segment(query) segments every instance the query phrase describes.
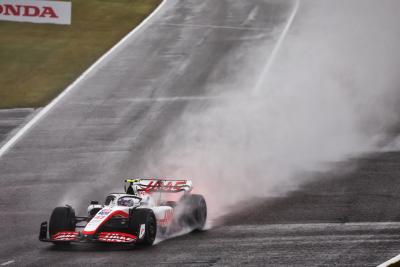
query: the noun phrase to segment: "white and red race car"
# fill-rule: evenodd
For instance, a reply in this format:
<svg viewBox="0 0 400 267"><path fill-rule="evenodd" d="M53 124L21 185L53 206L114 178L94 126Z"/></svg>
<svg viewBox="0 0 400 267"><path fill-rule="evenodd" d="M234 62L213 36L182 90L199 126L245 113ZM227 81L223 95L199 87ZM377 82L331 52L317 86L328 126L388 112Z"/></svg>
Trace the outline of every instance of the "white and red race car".
<svg viewBox="0 0 400 267"><path fill-rule="evenodd" d="M97 242L120 243L133 243L147 246L152 245L158 232L162 235L168 235L187 227L191 230L200 230L204 228L207 215L207 207L203 195L191 194L193 183L189 180L132 179L124 181L129 184L125 188L125 193L110 193L102 205L93 200L88 207L88 217L77 217L71 206L58 207L53 210L49 222L43 222L40 228L39 241L52 242L57 245L70 244L70 242ZM178 193L183 193L179 200L171 200L164 196Z"/></svg>

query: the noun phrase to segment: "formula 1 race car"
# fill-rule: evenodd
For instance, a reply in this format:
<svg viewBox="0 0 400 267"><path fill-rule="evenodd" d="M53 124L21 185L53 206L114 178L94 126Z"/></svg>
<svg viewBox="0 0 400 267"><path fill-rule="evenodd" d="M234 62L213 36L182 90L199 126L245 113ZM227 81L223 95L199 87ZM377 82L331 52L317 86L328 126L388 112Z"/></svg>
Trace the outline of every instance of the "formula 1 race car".
<svg viewBox="0 0 400 267"><path fill-rule="evenodd" d="M75 210L70 206L58 207L53 210L49 222L42 222L40 229L39 240L60 245L70 244L70 242L95 242L118 243L133 243L145 246L152 245L157 235L168 235L186 228L193 230L200 230L204 228L207 215L207 206L203 196L190 193L192 189L192 182L188 180L130 179L124 181L129 184L125 188L125 193L112 193L108 195L102 205L93 200L88 207L88 216L84 217L75 216ZM184 194L177 200L168 200L162 196L180 192Z"/></svg>

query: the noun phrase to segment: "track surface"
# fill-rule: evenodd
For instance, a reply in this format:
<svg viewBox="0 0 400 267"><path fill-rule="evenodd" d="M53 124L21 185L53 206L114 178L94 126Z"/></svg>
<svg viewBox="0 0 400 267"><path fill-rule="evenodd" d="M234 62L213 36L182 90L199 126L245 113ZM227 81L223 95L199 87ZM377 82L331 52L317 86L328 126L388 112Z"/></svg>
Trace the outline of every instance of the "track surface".
<svg viewBox="0 0 400 267"><path fill-rule="evenodd" d="M297 223L332 222L340 223L355 222L381 222L400 221L398 210L400 210L400 183L398 179L400 175L400 152L385 152L367 156L341 165L341 169L346 170L341 174L327 173L317 176L315 180L307 183L297 190L289 193L286 197L259 200L258 205L253 205L240 212L240 216L234 214L225 218L224 224L234 224L241 223L241 216L245 217L248 223L255 224ZM257 209L268 210L268 216L259 215L256 211Z"/></svg>
<svg viewBox="0 0 400 267"><path fill-rule="evenodd" d="M257 266L335 266L339 265L356 266L375 266L384 261L375 256L377 255L387 259L397 254L396 247L400 246L399 236L400 224L365 224L298 224L276 225L241 225L217 228L203 233L193 233L165 241L149 249L138 249L119 246L114 247L98 245L92 246L78 245L63 249L55 249L51 246L47 246L24 253L24 259L18 259L19 263L33 261L35 265L41 266L49 264L54 265L88 265L97 264L123 266L128 264L150 266L240 266L244 265Z"/></svg>
<svg viewBox="0 0 400 267"><path fill-rule="evenodd" d="M0 264L12 260L14 264L43 266L50 265L102 264L195 265L199 266L248 264L253 265L277 264L305 266L327 264L341 264L374 265L396 254L400 246L398 239L399 225L370 223L361 224L249 225L255 223L313 221L300 218L289 220L283 215L277 220L267 220L274 211L268 204L263 213L254 210L249 216L252 220L230 220L231 226L222 226L203 233L186 235L162 242L150 249L112 248L101 246L73 246L68 249L56 250L50 245L37 242L38 225L50 214L53 207L67 202L81 209L92 199L99 199L111 189L118 189L122 178L133 176L148 176L143 171L142 156L158 142L165 131L192 101L208 101L200 98L218 95L217 84L229 89L229 76L225 66L237 65L247 60L245 54L261 44L265 46L265 59L277 41L275 32L283 29L293 7L293 2L252 0L248 1L218 0L190 1L168 0L163 8L154 19L133 36L111 57L83 81L44 118L11 150L0 161L0 213L2 217L0 225ZM330 218L343 218L342 209L338 208ZM275 211L285 213L284 205ZM260 73L255 72L251 79L256 79ZM359 205L368 205L368 198ZM307 218L316 218L312 211ZM369 220L368 215L359 221ZM253 67L262 70L262 65Z"/></svg>
<svg viewBox="0 0 400 267"><path fill-rule="evenodd" d="M29 120L30 116L34 111L34 109L28 108L20 108L18 109L6 109L0 110L0 145L1 145L3 141L7 140L7 139L12 133L14 131L19 127L27 120Z"/></svg>

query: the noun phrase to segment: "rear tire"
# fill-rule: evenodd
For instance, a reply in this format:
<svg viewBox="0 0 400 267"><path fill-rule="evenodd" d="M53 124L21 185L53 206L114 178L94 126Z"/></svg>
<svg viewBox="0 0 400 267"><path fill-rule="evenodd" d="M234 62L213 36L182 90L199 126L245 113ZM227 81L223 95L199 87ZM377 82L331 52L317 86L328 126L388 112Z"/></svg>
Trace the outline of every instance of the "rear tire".
<svg viewBox="0 0 400 267"><path fill-rule="evenodd" d="M51 215L49 222L49 229L50 239L55 234L62 231L75 231L76 220L75 213L75 212L71 207L68 206L64 207L58 207L54 209ZM65 245L70 243L71 242L61 241L54 241L53 243L57 245Z"/></svg>
<svg viewBox="0 0 400 267"><path fill-rule="evenodd" d="M156 218L153 211L150 209L136 209L132 211L132 215L130 225L131 223L131 228L138 239L137 240L136 244L142 246L151 246L154 242L156 237L157 231L157 225ZM143 237L139 240L141 226L144 224L145 226L145 232Z"/></svg>
<svg viewBox="0 0 400 267"><path fill-rule="evenodd" d="M179 204L183 210L181 219L184 224L189 227L193 230L202 230L205 225L207 217L207 206L204 198L202 195L192 194L184 195L181 199Z"/></svg>

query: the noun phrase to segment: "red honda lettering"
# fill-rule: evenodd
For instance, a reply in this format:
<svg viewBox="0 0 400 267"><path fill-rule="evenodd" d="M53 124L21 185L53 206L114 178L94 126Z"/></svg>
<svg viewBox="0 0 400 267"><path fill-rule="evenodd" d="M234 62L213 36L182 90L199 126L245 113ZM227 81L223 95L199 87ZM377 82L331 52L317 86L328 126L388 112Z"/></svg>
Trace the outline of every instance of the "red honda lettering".
<svg viewBox="0 0 400 267"><path fill-rule="evenodd" d="M23 16L34 17L41 15L40 14L40 9L38 7L34 6L24 6L24 11Z"/></svg>
<svg viewBox="0 0 400 267"><path fill-rule="evenodd" d="M5 4L4 6L5 8L4 15L8 15L19 16L20 14L20 10L21 6L19 5L14 6L9 4Z"/></svg>
<svg viewBox="0 0 400 267"><path fill-rule="evenodd" d="M51 18L58 18L58 17L55 12L51 7L43 7L43 11L41 15L40 16L40 17L44 17L49 16Z"/></svg>

